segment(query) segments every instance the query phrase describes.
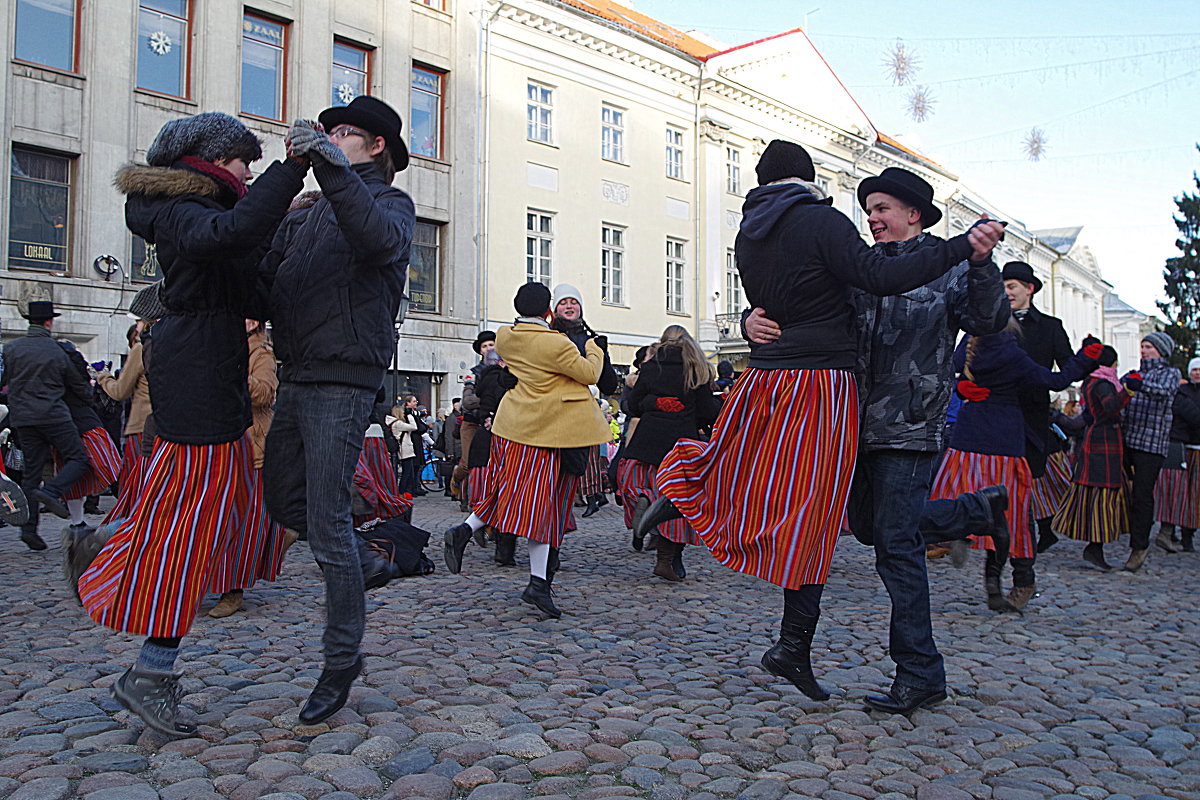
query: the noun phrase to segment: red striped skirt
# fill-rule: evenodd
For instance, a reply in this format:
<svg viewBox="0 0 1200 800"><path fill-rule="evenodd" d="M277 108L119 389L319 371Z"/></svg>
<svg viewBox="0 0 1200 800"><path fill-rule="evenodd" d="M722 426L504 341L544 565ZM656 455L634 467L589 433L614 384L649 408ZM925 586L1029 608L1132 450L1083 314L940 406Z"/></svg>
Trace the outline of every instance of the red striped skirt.
<svg viewBox="0 0 1200 800"><path fill-rule="evenodd" d="M364 437L364 444L355 468L354 483L356 489L372 510L369 515L354 515L354 524L359 525L371 519L386 519L399 516L412 507L412 502L399 494L398 485L384 441L381 437Z"/></svg>
<svg viewBox="0 0 1200 800"><path fill-rule="evenodd" d="M1030 503L1033 520L1040 520L1051 517L1057 512L1071 485L1071 470L1068 457L1065 452L1060 451L1048 454L1044 475L1039 478L1034 479Z"/></svg>
<svg viewBox="0 0 1200 800"><path fill-rule="evenodd" d="M86 432L80 438L89 462L89 470L63 493L63 500L81 499L107 491L112 484L117 481L121 470L121 456L106 430L98 426ZM56 451L54 457L56 470L61 469L63 462Z"/></svg>
<svg viewBox="0 0 1200 800"><path fill-rule="evenodd" d="M284 528L271 520L264 506L261 469L252 469L249 476L250 482L246 506L239 510L237 521L221 557L213 564L207 592L221 594L237 589L249 588L258 580L275 581L281 569L284 551Z"/></svg>
<svg viewBox="0 0 1200 800"><path fill-rule="evenodd" d="M585 471L579 482L578 490L584 499L592 495L604 493L604 466L601 456L601 445L590 447L586 456Z"/></svg>
<svg viewBox="0 0 1200 800"><path fill-rule="evenodd" d="M209 582L211 570L222 558L240 509L246 505L253 466L252 449L247 435L233 443L198 446L159 441L146 469L146 477L130 518L117 524L111 538L78 582L83 606L96 622L129 634L162 637L178 637L187 634Z"/></svg>
<svg viewBox="0 0 1200 800"><path fill-rule="evenodd" d="M1009 496L1009 508L1005 513L1010 531L1010 553L1011 557L1034 558L1035 550L1030 523L1030 497L1033 480L1027 464L1023 457L973 453L947 448L932 486L930 500L952 499L963 493L974 492L989 486L1001 484L1006 486ZM991 537L972 537L972 548L994 550Z"/></svg>
<svg viewBox="0 0 1200 800"><path fill-rule="evenodd" d="M499 532L515 534L557 548L561 546L564 532L572 522L571 505L580 476L565 474L561 469L560 450L536 447L509 441L493 433L488 466L480 469L487 470L482 494L475 498L473 511L480 519Z"/></svg>
<svg viewBox="0 0 1200 800"><path fill-rule="evenodd" d="M116 502L105 517L102 524L129 517L140 493L147 461L141 454L142 433L125 435L121 468L117 478L118 492Z"/></svg>
<svg viewBox="0 0 1200 800"><path fill-rule="evenodd" d="M1106 543L1115 541L1129 529L1128 487L1094 487L1073 483L1052 522L1054 530L1069 538L1090 543Z"/></svg>
<svg viewBox="0 0 1200 800"><path fill-rule="evenodd" d="M468 498L473 511L482 499L488 495L489 472L486 466L482 467L476 467L468 469Z"/></svg>
<svg viewBox="0 0 1200 800"><path fill-rule="evenodd" d="M1162 469L1157 480L1154 493L1156 521L1192 529L1200 528L1200 450L1188 449L1186 453L1187 470Z"/></svg>
<svg viewBox="0 0 1200 800"><path fill-rule="evenodd" d="M646 497L651 503L661 495L654 484L657 468L653 465L635 459L625 458L620 461L617 468L617 475L622 502L626 527L632 529L634 508L639 497ZM657 526L657 533L673 542L694 545L702 545L703 541L690 525L684 517Z"/></svg>
<svg viewBox="0 0 1200 800"><path fill-rule="evenodd" d="M847 503L858 443L859 423L856 383L851 372L831 370L750 369L743 373L731 391L717 421L711 442L680 440L657 469L656 487L673 501L718 560L730 568L790 589L825 582Z"/></svg>

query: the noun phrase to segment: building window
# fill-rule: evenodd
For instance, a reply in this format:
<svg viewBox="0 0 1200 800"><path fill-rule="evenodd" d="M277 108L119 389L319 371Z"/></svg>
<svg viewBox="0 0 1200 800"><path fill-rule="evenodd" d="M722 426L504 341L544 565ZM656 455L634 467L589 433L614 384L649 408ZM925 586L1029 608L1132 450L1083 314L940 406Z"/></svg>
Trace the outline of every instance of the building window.
<svg viewBox="0 0 1200 800"><path fill-rule="evenodd" d="M444 72L413 64L412 72L410 122L411 126L410 147L413 154L435 159L443 159L444 81Z"/></svg>
<svg viewBox="0 0 1200 800"><path fill-rule="evenodd" d="M623 286L624 258L624 228L610 225L602 225L601 267L602 302L617 305L624 305Z"/></svg>
<svg viewBox="0 0 1200 800"><path fill-rule="evenodd" d="M684 313L684 293L685 269L684 252L685 242L680 240L668 238L666 242L666 308L668 312L679 313Z"/></svg>
<svg viewBox="0 0 1200 800"><path fill-rule="evenodd" d="M737 195L741 194L740 150L732 147L726 147L726 164L727 192Z"/></svg>
<svg viewBox="0 0 1200 800"><path fill-rule="evenodd" d="M11 156L10 211L8 260L10 268L18 268L66 272L69 230L71 158L13 146Z"/></svg>
<svg viewBox="0 0 1200 800"><path fill-rule="evenodd" d="M624 111L609 105L602 105L602 159L624 164Z"/></svg>
<svg viewBox="0 0 1200 800"><path fill-rule="evenodd" d="M137 82L138 88L178 97L188 96L189 34L189 0L142 0L139 7L137 44L136 48Z"/></svg>
<svg viewBox="0 0 1200 800"><path fill-rule="evenodd" d="M440 237L442 228L439 224L419 221L415 225L412 241L406 293L410 301L410 309L436 313L438 309L438 284L440 260Z"/></svg>
<svg viewBox="0 0 1200 800"><path fill-rule="evenodd" d="M282 121L284 117L285 74L287 39L287 24L246 13L243 20L242 54L241 61L241 112L268 119Z"/></svg>
<svg viewBox="0 0 1200 800"><path fill-rule="evenodd" d="M331 81L331 101L333 106L342 106L347 105L356 98L369 93L369 81L370 49L335 39L333 46L333 57Z"/></svg>
<svg viewBox="0 0 1200 800"><path fill-rule="evenodd" d="M684 179L683 155L683 146L684 132L676 127L666 127L666 177L682 180Z"/></svg>
<svg viewBox="0 0 1200 800"><path fill-rule="evenodd" d="M78 0L16 0L16 37L15 58L20 60L66 71L75 71L77 67L76 40L78 9Z"/></svg>
<svg viewBox="0 0 1200 800"><path fill-rule="evenodd" d="M526 259L526 282L540 282L550 287L551 283L553 248L553 214L529 210L527 214Z"/></svg>
<svg viewBox="0 0 1200 800"><path fill-rule="evenodd" d="M159 280L163 277L157 257L156 245L148 243L138 235L132 235L132 251L130 277L131 281L141 283L152 283Z"/></svg>
<svg viewBox="0 0 1200 800"><path fill-rule="evenodd" d="M735 251L731 248L726 250L725 313L730 314L739 314L743 311L745 304L740 274L737 267Z"/></svg>
<svg viewBox="0 0 1200 800"><path fill-rule="evenodd" d="M530 81L527 85L527 139L548 144L552 142L553 104L553 89Z"/></svg>

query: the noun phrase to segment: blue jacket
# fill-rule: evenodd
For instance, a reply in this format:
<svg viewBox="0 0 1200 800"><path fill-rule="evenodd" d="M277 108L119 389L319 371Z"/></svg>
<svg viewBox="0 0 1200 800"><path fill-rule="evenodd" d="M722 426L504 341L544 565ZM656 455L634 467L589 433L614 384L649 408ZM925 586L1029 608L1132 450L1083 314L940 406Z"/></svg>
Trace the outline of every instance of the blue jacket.
<svg viewBox="0 0 1200 800"><path fill-rule="evenodd" d="M970 369L971 379L978 385L991 390L986 400L963 403L952 432L950 446L964 452L1020 457L1025 456L1028 433L1020 403L1021 391L1035 388L1045 390L1061 390L1082 379L1095 369L1096 362L1078 353L1065 364L1061 372L1054 372L1034 362L1018 344L1013 332L1003 331L999 333L978 337L964 337L954 352L953 360L955 369L962 373L965 364L967 347L972 338L978 338Z"/></svg>

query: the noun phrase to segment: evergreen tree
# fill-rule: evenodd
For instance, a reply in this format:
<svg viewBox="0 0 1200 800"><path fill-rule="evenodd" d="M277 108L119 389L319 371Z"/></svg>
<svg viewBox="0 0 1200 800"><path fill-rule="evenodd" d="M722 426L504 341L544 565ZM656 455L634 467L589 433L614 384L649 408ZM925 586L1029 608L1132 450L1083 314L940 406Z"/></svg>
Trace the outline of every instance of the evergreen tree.
<svg viewBox="0 0 1200 800"><path fill-rule="evenodd" d="M1194 172L1193 180L1198 191L1193 194L1184 193L1175 200L1179 213L1174 218L1179 234L1176 245L1181 254L1166 261L1164 271L1164 288L1168 301L1157 303L1160 310L1170 321L1166 331L1178 343L1171 362L1186 371L1187 362L1196 355L1200 329L1200 180Z"/></svg>

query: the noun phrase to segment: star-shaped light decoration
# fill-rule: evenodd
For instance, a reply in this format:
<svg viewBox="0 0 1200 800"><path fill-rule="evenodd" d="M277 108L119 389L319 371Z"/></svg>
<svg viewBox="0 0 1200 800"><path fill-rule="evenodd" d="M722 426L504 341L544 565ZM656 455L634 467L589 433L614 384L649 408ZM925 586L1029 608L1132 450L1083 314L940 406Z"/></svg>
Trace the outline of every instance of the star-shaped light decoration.
<svg viewBox="0 0 1200 800"><path fill-rule="evenodd" d="M1047 143L1044 131L1040 128L1034 127L1026 136L1023 142L1023 149L1025 154L1028 159L1035 162L1039 161L1046 155Z"/></svg>
<svg viewBox="0 0 1200 800"><path fill-rule="evenodd" d="M148 46L151 51L158 55L166 55L172 50L173 43L169 35L164 31L156 31L148 36Z"/></svg>
<svg viewBox="0 0 1200 800"><path fill-rule="evenodd" d="M927 86L915 86L910 93L907 102L907 110L910 117L917 122L923 122L932 115L936 100Z"/></svg>
<svg viewBox="0 0 1200 800"><path fill-rule="evenodd" d="M894 46L886 55L883 60L883 65L886 73L895 86L900 86L912 83L920 67L920 58L904 44L901 40L897 40Z"/></svg>
<svg viewBox="0 0 1200 800"><path fill-rule="evenodd" d="M340 102L348 105L352 101L355 99L356 95L353 87L347 83L342 83L337 86L337 94Z"/></svg>

